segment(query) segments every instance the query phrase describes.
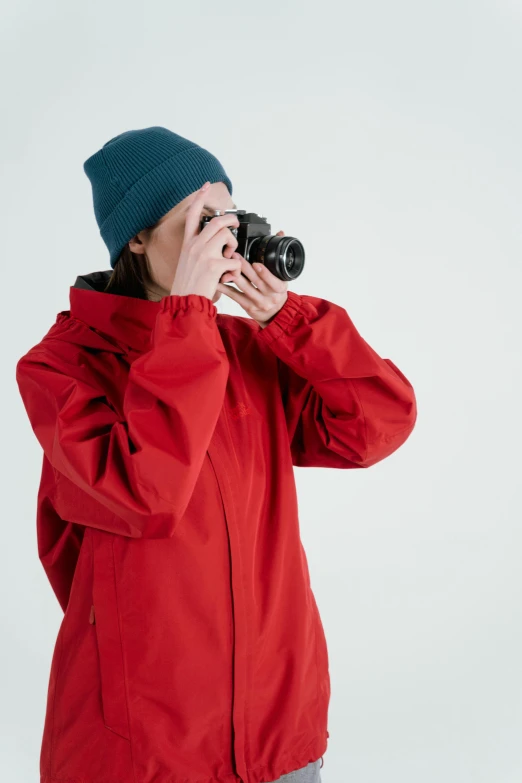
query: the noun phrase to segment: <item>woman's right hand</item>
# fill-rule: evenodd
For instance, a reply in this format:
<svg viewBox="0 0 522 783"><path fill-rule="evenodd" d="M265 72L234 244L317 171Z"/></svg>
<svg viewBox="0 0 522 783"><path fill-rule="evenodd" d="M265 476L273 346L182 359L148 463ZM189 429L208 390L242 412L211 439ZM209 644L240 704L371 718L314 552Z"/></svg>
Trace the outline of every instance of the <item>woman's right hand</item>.
<svg viewBox="0 0 522 783"><path fill-rule="evenodd" d="M203 229L199 231L202 209L207 191L200 188L187 213L183 243L170 294L178 295L195 294L203 295L212 300L221 277L227 272L240 273L242 260L224 256L223 252L234 253L239 242L229 228L239 226L239 221L236 215L232 213L218 216L207 222ZM230 246L230 251L222 251L225 245Z"/></svg>

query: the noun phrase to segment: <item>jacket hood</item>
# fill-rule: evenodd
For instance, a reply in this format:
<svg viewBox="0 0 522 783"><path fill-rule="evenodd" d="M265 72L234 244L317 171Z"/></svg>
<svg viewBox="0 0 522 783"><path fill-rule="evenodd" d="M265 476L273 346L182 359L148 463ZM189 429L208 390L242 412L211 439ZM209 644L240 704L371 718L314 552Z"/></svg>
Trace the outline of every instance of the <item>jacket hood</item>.
<svg viewBox="0 0 522 783"><path fill-rule="evenodd" d="M148 349L151 344L152 332L162 301L152 301L104 291L113 270L109 269L78 275L69 292L70 309L59 313L57 322L61 327L66 326L67 339L90 348L97 348L119 352L135 349L140 352ZM218 323L225 316L217 313Z"/></svg>
<svg viewBox="0 0 522 783"><path fill-rule="evenodd" d="M78 288L86 290L94 290L102 292L111 277L112 270L102 270L80 275L78 275L74 284L71 288Z"/></svg>

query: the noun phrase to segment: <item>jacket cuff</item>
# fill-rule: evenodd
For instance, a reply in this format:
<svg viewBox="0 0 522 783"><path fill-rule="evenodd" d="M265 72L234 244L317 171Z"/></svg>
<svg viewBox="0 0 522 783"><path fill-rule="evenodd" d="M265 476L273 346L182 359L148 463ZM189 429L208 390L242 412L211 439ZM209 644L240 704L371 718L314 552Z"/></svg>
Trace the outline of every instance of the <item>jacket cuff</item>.
<svg viewBox="0 0 522 783"><path fill-rule="evenodd" d="M179 311L186 311L190 309L195 309L207 314L211 317L215 317L217 313L217 309L213 301L205 295L193 294L177 295L179 294L173 294L162 297L160 304L160 311L173 314Z"/></svg>
<svg viewBox="0 0 522 783"><path fill-rule="evenodd" d="M289 289L287 291L287 299L284 304L271 321L263 328L260 327L257 333L259 339L264 340L267 344L287 333L299 315L306 317L306 305L301 295Z"/></svg>

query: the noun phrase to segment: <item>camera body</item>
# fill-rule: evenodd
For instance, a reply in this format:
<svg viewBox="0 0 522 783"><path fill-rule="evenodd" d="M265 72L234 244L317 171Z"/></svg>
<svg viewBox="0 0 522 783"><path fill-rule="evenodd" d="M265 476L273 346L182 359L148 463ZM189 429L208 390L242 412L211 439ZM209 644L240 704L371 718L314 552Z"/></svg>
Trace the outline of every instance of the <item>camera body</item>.
<svg viewBox="0 0 522 783"><path fill-rule="evenodd" d="M223 211L217 210L210 216L202 216L200 227L202 230L204 225L217 216L230 213L235 213L239 221L239 227L229 227L238 240L237 252L251 264L256 262L264 264L278 279L287 281L295 279L302 273L305 259L305 252L302 243L294 237L271 235L271 226L267 222L265 217L254 212L247 212L241 209L228 209Z"/></svg>

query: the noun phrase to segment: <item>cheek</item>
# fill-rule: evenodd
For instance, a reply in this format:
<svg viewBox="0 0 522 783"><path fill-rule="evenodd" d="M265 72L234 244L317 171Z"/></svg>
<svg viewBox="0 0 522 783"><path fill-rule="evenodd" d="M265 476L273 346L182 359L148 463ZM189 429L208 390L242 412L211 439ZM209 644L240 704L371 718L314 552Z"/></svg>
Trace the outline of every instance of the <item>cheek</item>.
<svg viewBox="0 0 522 783"><path fill-rule="evenodd" d="M157 247L162 249L169 246L181 246L183 240L184 230L184 225L179 224L179 219L176 220L168 216L161 225L157 227L155 231L153 244Z"/></svg>
<svg viewBox="0 0 522 783"><path fill-rule="evenodd" d="M183 239L183 235L178 232L165 230L162 234L156 237L156 248L169 257L171 256L177 258L181 250Z"/></svg>
<svg viewBox="0 0 522 783"><path fill-rule="evenodd" d="M157 272L163 276L174 273L178 262L182 246L183 237L178 235L178 233L165 227L165 230L155 236L153 241L148 249L149 253L149 257Z"/></svg>

